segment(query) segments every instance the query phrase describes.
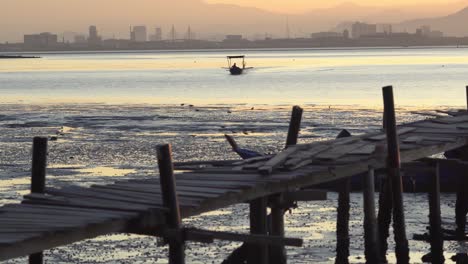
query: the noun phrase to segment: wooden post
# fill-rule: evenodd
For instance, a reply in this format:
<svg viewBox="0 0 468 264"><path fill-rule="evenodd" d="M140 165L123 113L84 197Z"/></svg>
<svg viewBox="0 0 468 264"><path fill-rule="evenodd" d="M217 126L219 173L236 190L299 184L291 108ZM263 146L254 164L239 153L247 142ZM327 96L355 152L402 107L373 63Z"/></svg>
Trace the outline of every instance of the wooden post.
<svg viewBox="0 0 468 264"><path fill-rule="evenodd" d="M430 211L429 215L430 225L430 233L431 255L431 262L437 264L441 264L445 262L445 259L443 253L443 232L441 224L441 220L440 197L440 164L438 161L436 164L436 169L432 177L431 185L431 189L429 193L429 205Z"/></svg>
<svg viewBox="0 0 468 264"><path fill-rule="evenodd" d="M409 250L408 241L406 236L406 232L403 201L402 190L403 192L402 184L402 180L400 172L400 155L397 130L395 112L393 92L393 86L388 86L383 88L384 105L386 120L386 129L388 153L388 163L387 165L388 177L392 183L393 193L393 224L396 247L395 246L395 251L397 259L397 263L409 263Z"/></svg>
<svg viewBox="0 0 468 264"><path fill-rule="evenodd" d="M168 208L169 212L167 215L167 223L169 228L173 229L180 230L182 226L182 222L180 213L180 209L177 195L175 179L173 171L172 154L171 146L167 144L157 146L157 155L160 177L160 184L164 206ZM184 241L169 240L169 264L185 264L185 245Z"/></svg>
<svg viewBox="0 0 468 264"><path fill-rule="evenodd" d="M44 137L35 137L33 140L32 158L31 179L31 193L39 193L41 194L45 192L45 184L47 161L47 144L48 140ZM29 255L29 264L43 264L43 252L39 252Z"/></svg>
<svg viewBox="0 0 468 264"><path fill-rule="evenodd" d="M339 193L338 201L337 218L336 234L337 238L337 242L336 249L337 255L334 263L342 263L345 264L350 262L348 260L349 256L349 246L350 242L349 235L349 221L350 213L349 215L350 207L350 178L346 178L340 182L338 189Z"/></svg>
<svg viewBox="0 0 468 264"><path fill-rule="evenodd" d="M288 132L286 144L286 148L289 146L298 144L297 143L298 137L300 131L300 127L302 118L303 110L302 108L298 106L294 106L292 110L292 112L289 129Z"/></svg>
<svg viewBox="0 0 468 264"><path fill-rule="evenodd" d="M349 234L350 200L351 178L345 178L347 179L340 180L338 184L339 186L337 191L339 195L338 199L337 218L336 232L337 240L336 251L337 255L336 256L335 263L349 263L349 247L350 243ZM347 131L343 129L337 137L337 138L341 138L353 136Z"/></svg>
<svg viewBox="0 0 468 264"><path fill-rule="evenodd" d="M387 259L386 256L388 248L388 243L387 241L390 234L389 231L391 221L393 204L392 199L392 186L391 182L387 176L385 179L381 179L380 185L378 207L378 234L380 254L380 259L383 263L387 263ZM387 120L386 115L385 105L384 104L383 119L382 121L383 125L383 130L386 131L386 124Z"/></svg>
<svg viewBox="0 0 468 264"><path fill-rule="evenodd" d="M462 173L460 173L459 178L458 188L456 196L455 214L456 230L457 236L461 238L465 237L465 233L467 217L468 207L468 195L466 191L468 187L468 169L466 165L462 165L463 167Z"/></svg>
<svg viewBox="0 0 468 264"><path fill-rule="evenodd" d="M381 189L379 195L379 199L378 222L379 240L380 258L382 262L387 263L386 255L388 248L388 242L387 242L389 235L389 230L391 222L393 204L392 197L392 182L388 178L383 180L383 184L381 184Z"/></svg>
<svg viewBox="0 0 468 264"><path fill-rule="evenodd" d="M250 202L250 234L258 234L267 235L267 198L263 197L257 199ZM248 244L248 251L247 264L268 264L268 245L260 245Z"/></svg>
<svg viewBox="0 0 468 264"><path fill-rule="evenodd" d="M467 107L467 111L468 109L468 86L466 86L466 97Z"/></svg>
<svg viewBox="0 0 468 264"><path fill-rule="evenodd" d="M379 263L380 258L380 254L378 234L377 222L375 210L375 193L374 170L371 166L367 174L364 174L363 181L363 194L364 216L364 227L365 249L366 263L372 264L373 263Z"/></svg>
<svg viewBox="0 0 468 264"><path fill-rule="evenodd" d="M271 218L270 235L274 236L283 237L285 236L284 217L285 210L284 205L284 194L278 194L270 197L271 207L271 215L270 213ZM270 252L269 257L270 257L269 264L287 264L287 256L285 247L281 245L277 246L278 245L273 245L269 247Z"/></svg>

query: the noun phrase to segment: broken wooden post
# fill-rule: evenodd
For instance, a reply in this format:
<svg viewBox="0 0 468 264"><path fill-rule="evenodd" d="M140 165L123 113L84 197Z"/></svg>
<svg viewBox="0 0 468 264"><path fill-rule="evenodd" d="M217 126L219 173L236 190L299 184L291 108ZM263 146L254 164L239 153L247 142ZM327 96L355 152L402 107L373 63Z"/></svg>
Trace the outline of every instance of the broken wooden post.
<svg viewBox="0 0 468 264"><path fill-rule="evenodd" d="M267 235L267 198L261 197L250 202L250 233L254 234ZM248 244L248 251L247 264L268 264L268 246L264 244Z"/></svg>
<svg viewBox="0 0 468 264"><path fill-rule="evenodd" d="M300 130L301 122L302 118L303 110L302 108L298 106L294 106L292 110L292 113L288 132L286 144L286 148L289 146L298 144L297 143L298 137Z"/></svg>
<svg viewBox="0 0 468 264"><path fill-rule="evenodd" d="M436 168L432 176L431 187L429 194L429 206L430 210L429 214L430 226L430 236L431 252L430 256L431 258L431 262L437 264L441 264L445 262L445 259L443 253L443 234L441 217L440 200L440 163L436 161Z"/></svg>
<svg viewBox="0 0 468 264"><path fill-rule="evenodd" d="M269 197L272 202L271 210L270 219L271 217L270 235L284 237L285 233L284 220L284 215L286 208L284 208L284 194L277 194L279 195ZM296 145L298 140L303 112L302 108L298 106L293 106L292 111L287 137L286 144L286 149L290 146ZM285 264L287 261L287 257L286 250L284 245L279 245L275 246L270 246L270 264Z"/></svg>
<svg viewBox="0 0 468 264"><path fill-rule="evenodd" d="M179 204L177 195L175 179L173 171L172 154L171 145L167 144L157 146L157 156L159 169L162 198L165 207L169 209L167 216L167 222L168 228L173 229L177 231L181 231L182 223ZM176 239L169 239L169 264L185 264L185 245L184 241L179 241Z"/></svg>
<svg viewBox="0 0 468 264"><path fill-rule="evenodd" d="M46 166L47 168L47 144L48 140L44 137L35 137L33 140L32 158L31 181L31 193L37 193L41 194L45 192ZM29 264L43 264L43 252L38 252L29 256Z"/></svg>
<svg viewBox="0 0 468 264"><path fill-rule="evenodd" d="M406 233L403 199L402 190L403 192L402 184L402 180L400 172L400 154L396 122L395 110L393 92L393 86L388 86L383 88L384 105L386 120L386 129L387 141L388 159L387 170L389 179L392 183L393 193L393 226L396 246L395 247L395 251L398 263L409 263L409 248Z"/></svg>
<svg viewBox="0 0 468 264"><path fill-rule="evenodd" d="M364 229L365 247L365 251L366 263L379 263L380 253L378 235L377 221L375 211L375 193L374 170L371 166L367 174L364 174L363 181L363 195L364 217Z"/></svg>

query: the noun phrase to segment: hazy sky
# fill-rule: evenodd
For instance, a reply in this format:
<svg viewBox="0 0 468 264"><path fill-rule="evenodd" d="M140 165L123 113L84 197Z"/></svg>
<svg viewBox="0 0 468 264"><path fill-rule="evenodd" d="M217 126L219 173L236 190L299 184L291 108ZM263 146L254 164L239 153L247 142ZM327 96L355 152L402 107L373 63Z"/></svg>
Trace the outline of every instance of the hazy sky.
<svg viewBox="0 0 468 264"><path fill-rule="evenodd" d="M319 0L204 0L208 3L216 3L233 4L260 8L272 11L298 13L303 12L308 9L322 8L326 8L335 6L345 2L351 2L359 5L372 6L380 6L395 7L405 5L413 5L444 4L460 2L460 0L381 0L377 1L373 0L354 0L350 1L342 0L329 0L325 1Z"/></svg>

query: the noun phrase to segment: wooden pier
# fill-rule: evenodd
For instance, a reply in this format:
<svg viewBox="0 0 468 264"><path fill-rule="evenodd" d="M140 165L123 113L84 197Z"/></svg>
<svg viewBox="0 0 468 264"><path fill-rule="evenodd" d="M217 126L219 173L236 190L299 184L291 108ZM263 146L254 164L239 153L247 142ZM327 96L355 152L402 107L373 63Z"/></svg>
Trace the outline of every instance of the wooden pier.
<svg viewBox="0 0 468 264"><path fill-rule="evenodd" d="M409 263L409 250L406 236L400 173L401 164L426 158L431 156L468 145L468 111L455 112L448 116L428 119L396 127L396 122L391 87L385 87L386 131L305 144L297 144L293 136L288 136L287 149L275 155L221 163L216 166L194 166L188 171L174 173L170 145L157 146L159 172L160 176L153 179L120 181L105 185L95 185L88 188L72 186L59 189L46 187L46 165L47 139L34 138L31 194L26 195L20 204L6 205L0 208L0 260L29 256L30 263L42 263L43 251L82 240L112 233L131 233L163 237L170 247L169 254L170 263L185 263L184 249L186 241L195 241L210 243L215 239L245 242L247 249L247 263L286 263L286 256L269 258L268 247L274 247L276 252L284 250L286 246L302 246L302 239L284 237L284 211L290 207L292 201L302 199L296 192L301 189L332 181L347 179L362 173L365 190L364 200L366 249L367 263L379 263L384 261L380 256L385 256L386 246L376 242L386 240L378 230L375 211L373 173L384 168L388 175L389 191L383 194L393 205L393 210L386 207L388 217L393 217L398 263ZM182 219L240 203L250 203L251 234L239 234L190 228L183 228ZM434 187L431 198L431 227L440 226L440 206L437 186L438 180L434 178ZM432 235L432 247L440 251L442 240L440 229L431 228L440 235ZM342 211L345 216L350 207L345 195L350 189L343 189ZM272 208L273 230L266 228L267 207ZM337 263L347 263L348 251L340 246L344 250ZM346 216L341 224L345 235L348 225ZM298 133L297 125L293 125L290 132L294 134Z"/></svg>

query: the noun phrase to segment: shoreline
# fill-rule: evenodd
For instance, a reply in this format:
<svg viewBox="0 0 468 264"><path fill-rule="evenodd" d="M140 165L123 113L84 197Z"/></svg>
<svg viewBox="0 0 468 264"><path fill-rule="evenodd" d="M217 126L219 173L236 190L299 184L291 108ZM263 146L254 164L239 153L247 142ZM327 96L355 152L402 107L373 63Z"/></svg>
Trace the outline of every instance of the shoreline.
<svg viewBox="0 0 468 264"><path fill-rule="evenodd" d="M421 50L444 49L468 49L468 45L450 45L418 46L403 46L399 45L397 46L354 46L332 47L297 47L285 48L281 47L277 48L257 48L253 47L239 48L223 48L187 49L183 48L179 49L82 49L60 50L27 50L14 52L8 51L3 51L2 54L116 54L146 53L144 54L153 53L184 53L188 52L199 53L209 53L226 51L233 52L240 51L238 52L255 51L337 51L370 50Z"/></svg>

